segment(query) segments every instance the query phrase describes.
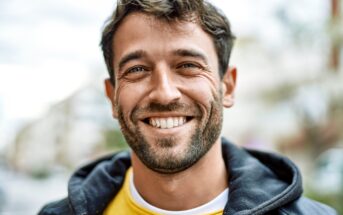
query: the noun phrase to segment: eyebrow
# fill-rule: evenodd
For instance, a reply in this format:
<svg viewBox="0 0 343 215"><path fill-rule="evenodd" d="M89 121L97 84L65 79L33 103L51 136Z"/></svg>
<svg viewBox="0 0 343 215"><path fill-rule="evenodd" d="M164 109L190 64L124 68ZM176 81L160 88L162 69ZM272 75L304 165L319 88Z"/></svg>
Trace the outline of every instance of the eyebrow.
<svg viewBox="0 0 343 215"><path fill-rule="evenodd" d="M205 55L200 52L193 49L178 49L174 51L173 50L173 55L184 57L189 57L198 58L202 60L207 65L208 65L208 61ZM119 71L121 71L124 66L130 61L140 59L147 56L147 52L146 52L142 50L139 50L129 53L123 57L122 58L119 62Z"/></svg>
<svg viewBox="0 0 343 215"><path fill-rule="evenodd" d="M139 50L129 53L123 57L122 58L119 62L119 71L130 61L140 59L148 55L147 54L145 51L141 50Z"/></svg>
<svg viewBox="0 0 343 215"><path fill-rule="evenodd" d="M208 61L205 55L198 51L193 49L178 49L174 51L173 54L178 56L185 57L189 57L198 58L202 60L207 65L208 65Z"/></svg>

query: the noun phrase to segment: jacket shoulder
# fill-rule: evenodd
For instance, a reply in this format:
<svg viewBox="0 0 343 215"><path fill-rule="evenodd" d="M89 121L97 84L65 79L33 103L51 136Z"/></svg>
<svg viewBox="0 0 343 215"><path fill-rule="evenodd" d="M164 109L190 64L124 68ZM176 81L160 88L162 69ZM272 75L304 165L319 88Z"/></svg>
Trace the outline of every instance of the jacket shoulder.
<svg viewBox="0 0 343 215"><path fill-rule="evenodd" d="M300 198L286 205L279 209L281 213L282 214L287 215L293 214L314 215L337 215L337 212L332 208L328 206L305 197L300 197Z"/></svg>
<svg viewBox="0 0 343 215"><path fill-rule="evenodd" d="M43 207L39 212L38 215L58 215L62 214L69 215L74 214L70 206L69 202L67 198L65 198L54 202L52 202L44 206Z"/></svg>

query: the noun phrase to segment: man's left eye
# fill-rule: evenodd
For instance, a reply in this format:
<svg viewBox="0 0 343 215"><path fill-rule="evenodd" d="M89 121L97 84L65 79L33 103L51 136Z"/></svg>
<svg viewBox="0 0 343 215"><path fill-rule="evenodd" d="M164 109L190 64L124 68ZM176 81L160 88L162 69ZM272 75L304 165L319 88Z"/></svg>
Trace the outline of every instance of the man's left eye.
<svg viewBox="0 0 343 215"><path fill-rule="evenodd" d="M178 67L182 69L193 68L199 68L199 66L192 63L185 63L181 65Z"/></svg>

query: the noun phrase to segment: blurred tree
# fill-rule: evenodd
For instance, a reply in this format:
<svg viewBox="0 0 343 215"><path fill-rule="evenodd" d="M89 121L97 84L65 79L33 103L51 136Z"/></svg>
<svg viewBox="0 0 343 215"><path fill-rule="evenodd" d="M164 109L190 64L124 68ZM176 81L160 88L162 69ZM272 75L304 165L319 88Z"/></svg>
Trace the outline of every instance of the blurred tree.
<svg viewBox="0 0 343 215"><path fill-rule="evenodd" d="M340 0L331 0L331 20L330 18L332 34L331 35L331 43L330 62L330 66L333 71L338 72L340 60L340 49L342 37L341 29L340 25L341 21L340 12L341 5L340 4Z"/></svg>
<svg viewBox="0 0 343 215"><path fill-rule="evenodd" d="M128 146L120 130L116 129L105 129L107 130L103 130L104 142L103 144L106 151L116 151L128 148Z"/></svg>
<svg viewBox="0 0 343 215"><path fill-rule="evenodd" d="M296 60L301 61L306 61L306 49L310 50L314 43L321 35L327 43L323 43L321 48L316 50L323 59L323 69L319 68L309 76L299 76L298 79L290 80L265 91L260 94L263 100L270 106L276 107L280 104L286 105L294 114L299 128L297 132L286 137L280 137L278 145L280 151L287 154L297 162L304 164L307 173L305 183L308 182L305 186L307 196L330 205L337 209L340 214L343 214L343 196L342 189L337 188L333 193L327 194L323 194L311 186L311 181L315 180L315 177L311 177L316 167L316 162L314 162L321 154L330 148L335 147L343 147L343 108L342 73L341 57L343 40L343 24L342 17L340 13L341 7L341 0L329 0L330 10L327 19L320 28L326 32L313 32L310 26L306 26L301 23L297 23L294 17L289 17L285 10L287 9L280 9L276 15L282 23L288 34L287 37L291 42L294 49L305 50L305 55ZM315 98L316 102L308 104L307 94L301 94L302 91L311 92L316 95ZM320 114L320 117L313 117L313 110ZM311 72L305 69L299 69L298 73ZM318 106L323 106L323 113L319 113L321 108ZM322 91L323 96L315 94ZM309 55L313 53L307 52ZM343 187L342 183L339 187Z"/></svg>

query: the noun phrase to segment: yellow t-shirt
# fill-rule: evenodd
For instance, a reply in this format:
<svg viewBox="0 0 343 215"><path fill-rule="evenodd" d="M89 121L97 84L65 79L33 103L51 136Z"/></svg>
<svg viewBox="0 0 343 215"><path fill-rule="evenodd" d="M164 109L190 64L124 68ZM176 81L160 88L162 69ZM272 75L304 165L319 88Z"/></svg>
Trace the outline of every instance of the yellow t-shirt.
<svg viewBox="0 0 343 215"><path fill-rule="evenodd" d="M160 215L141 206L136 203L133 198L130 191L130 183L129 181L132 170L132 168L130 168L127 172L125 178L124 185L116 196L110 203L104 212L104 215ZM206 215L219 215L223 213L223 209L215 212Z"/></svg>

